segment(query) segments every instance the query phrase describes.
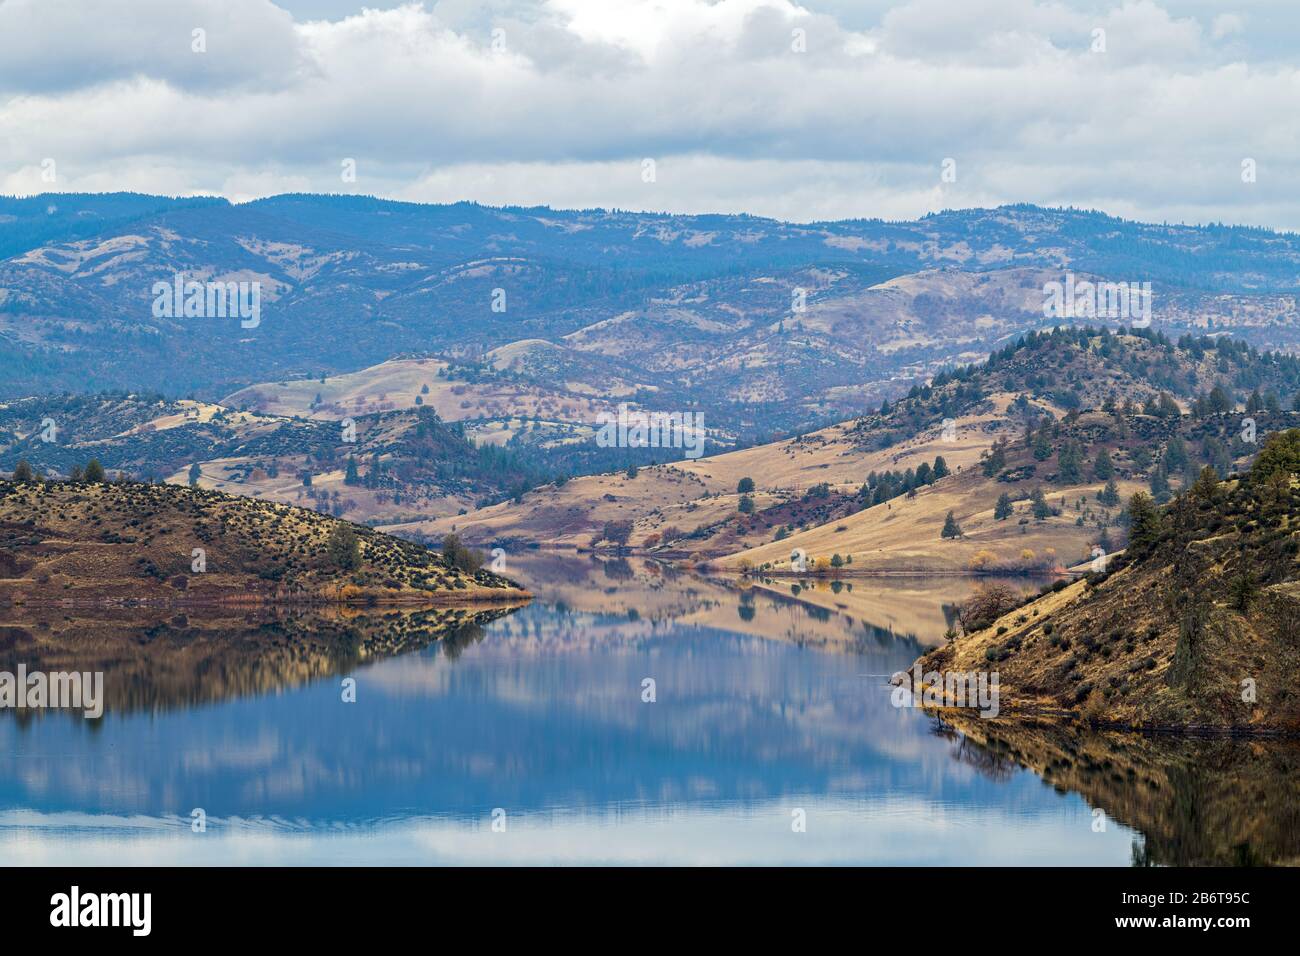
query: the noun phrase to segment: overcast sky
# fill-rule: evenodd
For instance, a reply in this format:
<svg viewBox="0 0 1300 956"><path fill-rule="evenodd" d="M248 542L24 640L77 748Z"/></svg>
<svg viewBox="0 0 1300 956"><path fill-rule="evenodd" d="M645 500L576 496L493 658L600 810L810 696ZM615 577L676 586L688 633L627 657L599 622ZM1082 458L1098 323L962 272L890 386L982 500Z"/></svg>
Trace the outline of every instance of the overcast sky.
<svg viewBox="0 0 1300 956"><path fill-rule="evenodd" d="M401 199L703 212L742 211L800 221L868 216L911 218L938 209L1019 201L1089 207L1145 220L1226 221L1300 229L1300 4L1259 0L1121 0L806 0L452 0L409 4L316 0L0 0L0 193L65 190L224 195L237 201L288 191L357 192ZM1245 160L1254 160L1255 182L1242 181ZM355 160L356 181L344 180L345 160Z"/></svg>

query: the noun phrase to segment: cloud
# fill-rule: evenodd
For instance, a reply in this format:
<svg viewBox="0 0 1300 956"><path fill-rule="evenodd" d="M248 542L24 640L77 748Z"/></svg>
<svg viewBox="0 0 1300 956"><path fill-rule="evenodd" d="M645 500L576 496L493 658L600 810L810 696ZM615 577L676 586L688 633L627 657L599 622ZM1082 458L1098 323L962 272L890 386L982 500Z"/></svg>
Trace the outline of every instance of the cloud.
<svg viewBox="0 0 1300 956"><path fill-rule="evenodd" d="M183 89L204 90L255 84L270 87L287 83L301 67L298 38L291 15L268 2L217 0L107 0L8 0L0 5L0 91L42 92L74 90L103 82L145 76L165 80Z"/></svg>
<svg viewBox="0 0 1300 956"><path fill-rule="evenodd" d="M260 0L162 0L86 5L63 0L7 0L0 12L0 189L17 192L122 188L171 193L218 192L240 200L288 188L362 192L408 198L702 211L746 211L801 220L868 215L912 217L937 207L1027 201L1092 205L1145 218L1218 219L1300 227L1300 202L1290 187L1300 172L1300 73L1291 62L1250 58L1253 22L1238 16L1137 0L1102 5L1058 0L920 0L855 7L812 0L632 0L409 4L319 19ZM650 190L639 176L642 159L655 158L660 174ZM207 53L190 52L191 29L206 23ZM1242 183L1239 163L1248 156L1258 161L1258 182ZM56 158L60 178L53 186L40 176L42 158ZM940 163L956 160L957 182L940 182ZM357 182L342 181L340 163L356 159ZM1096 29L1105 30L1105 52L1093 52Z"/></svg>

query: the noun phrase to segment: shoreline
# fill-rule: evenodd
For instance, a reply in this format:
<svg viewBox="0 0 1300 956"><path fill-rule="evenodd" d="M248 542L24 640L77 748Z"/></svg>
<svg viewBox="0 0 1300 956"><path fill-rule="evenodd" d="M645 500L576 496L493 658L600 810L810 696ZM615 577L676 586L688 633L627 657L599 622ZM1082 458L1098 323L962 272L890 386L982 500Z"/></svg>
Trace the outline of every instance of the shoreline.
<svg viewBox="0 0 1300 956"><path fill-rule="evenodd" d="M1285 740L1300 740L1300 728L1293 729L1265 727L1257 728L1195 724L1182 726L1149 724L1141 725L1110 721L1093 721L1068 712L1026 709L1019 711L1013 706L995 718L979 718L976 709L975 718L994 726L1013 726L1031 728L1035 723L1048 725L1056 730L1078 725L1096 731L1136 734L1151 737L1169 737L1191 739L1235 739L1245 741L1264 739ZM969 717L973 709L968 708L922 705L917 709L938 716L953 712Z"/></svg>
<svg viewBox="0 0 1300 956"><path fill-rule="evenodd" d="M707 574L711 573L747 579L780 578L831 580L846 578L901 577L926 578L984 577L1001 578L1023 578L1027 580L1049 578L1073 580L1083 576L1084 572L1076 572L1069 570L1048 570L1033 572L993 571L978 571L962 569L943 570L929 569L917 570L895 569L878 569L846 571L842 568L835 571L822 573L813 571L797 572L786 570L747 573L736 569L724 568L702 568L697 566L695 570Z"/></svg>
<svg viewBox="0 0 1300 956"><path fill-rule="evenodd" d="M978 708L922 704L916 707L928 714L942 718L946 714L956 714L994 726L1013 726L1029 728L1036 724L1044 724L1054 729L1064 729L1077 726L1095 731L1138 734L1151 737L1170 737L1188 739L1233 739L1245 741L1265 739L1284 740L1300 740L1300 728L1248 727L1237 725L1224 726L1205 724L1171 725L1161 724L1137 724L1089 719L1072 711L1003 703L1002 713L992 718L979 718Z"/></svg>
<svg viewBox="0 0 1300 956"><path fill-rule="evenodd" d="M192 599L120 598L91 599L72 597L15 600L0 598L0 608L63 609L105 610L110 609L199 610L279 608L300 609L339 608L395 608L474 607L528 604L535 596L529 591L512 589L507 593L499 596L481 592L469 595L442 594L426 596L416 595L355 595L344 598L324 596L265 597L254 595Z"/></svg>

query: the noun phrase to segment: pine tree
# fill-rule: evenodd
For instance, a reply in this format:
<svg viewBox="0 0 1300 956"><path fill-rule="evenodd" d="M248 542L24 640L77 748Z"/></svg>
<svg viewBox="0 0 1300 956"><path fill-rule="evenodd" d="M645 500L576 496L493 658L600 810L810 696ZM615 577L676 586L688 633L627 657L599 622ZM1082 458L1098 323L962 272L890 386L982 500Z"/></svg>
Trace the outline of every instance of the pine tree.
<svg viewBox="0 0 1300 956"><path fill-rule="evenodd" d="M1095 477L1099 480L1105 481L1111 479L1114 474L1115 470L1112 460L1107 449L1102 448L1098 453L1094 461L1093 470Z"/></svg>
<svg viewBox="0 0 1300 956"><path fill-rule="evenodd" d="M999 440L994 444L981 463L983 474L987 477L994 477L1005 469L1006 465L1005 448L1005 442Z"/></svg>
<svg viewBox="0 0 1300 956"><path fill-rule="evenodd" d="M1150 496L1142 492L1137 492L1130 499L1128 507L1128 516L1130 545L1139 550L1147 550L1158 538L1161 531L1161 517L1154 501Z"/></svg>
<svg viewBox="0 0 1300 956"><path fill-rule="evenodd" d="M941 537L947 539L962 537L962 529L956 520L952 511L949 511L946 516L944 525L941 533Z"/></svg>
<svg viewBox="0 0 1300 956"><path fill-rule="evenodd" d="M105 483L106 479L105 471L97 459L93 458L87 463L84 474L84 481L89 484L100 484Z"/></svg>
<svg viewBox="0 0 1300 956"><path fill-rule="evenodd" d="M332 531L327 542L327 551L332 562L341 570L354 570L360 566L360 549L358 537L349 525L340 522Z"/></svg>
<svg viewBox="0 0 1300 956"><path fill-rule="evenodd" d="M1083 452L1078 442L1071 440L1066 443L1058 458L1058 480L1063 483L1074 484L1080 482L1082 477Z"/></svg>
<svg viewBox="0 0 1300 956"><path fill-rule="evenodd" d="M1152 473L1150 481L1151 492L1157 501L1167 500L1170 495L1170 487L1167 474L1164 463L1162 461Z"/></svg>
<svg viewBox="0 0 1300 956"><path fill-rule="evenodd" d="M1032 449L1033 458L1038 461L1044 461L1049 458L1052 452L1052 448L1047 435L1046 425L1035 434Z"/></svg>
<svg viewBox="0 0 1300 956"><path fill-rule="evenodd" d="M999 497L995 506L994 514L995 520L1004 520L1010 517L1014 511L1013 505L1010 497L1007 492L1003 492Z"/></svg>
<svg viewBox="0 0 1300 956"><path fill-rule="evenodd" d="M937 456L934 462L932 470L932 480L937 481L942 478L948 476L951 472L943 456Z"/></svg>
<svg viewBox="0 0 1300 956"><path fill-rule="evenodd" d="M1219 488L1219 481L1218 474L1212 466L1206 465L1201 470L1193 486L1193 493L1201 500L1211 504L1218 496Z"/></svg>
<svg viewBox="0 0 1300 956"><path fill-rule="evenodd" d="M1216 385L1211 391L1208 397L1208 403L1211 412L1218 414L1224 414L1233 411L1234 404L1228 392L1220 385Z"/></svg>
<svg viewBox="0 0 1300 956"><path fill-rule="evenodd" d="M1107 483L1101 492L1098 493L1098 502L1104 506L1109 507L1113 507L1119 504L1120 499L1118 487L1113 476Z"/></svg>
<svg viewBox="0 0 1300 956"><path fill-rule="evenodd" d="M1032 513L1036 520L1043 521L1052 514L1052 510L1046 499L1041 487L1036 487L1031 496Z"/></svg>

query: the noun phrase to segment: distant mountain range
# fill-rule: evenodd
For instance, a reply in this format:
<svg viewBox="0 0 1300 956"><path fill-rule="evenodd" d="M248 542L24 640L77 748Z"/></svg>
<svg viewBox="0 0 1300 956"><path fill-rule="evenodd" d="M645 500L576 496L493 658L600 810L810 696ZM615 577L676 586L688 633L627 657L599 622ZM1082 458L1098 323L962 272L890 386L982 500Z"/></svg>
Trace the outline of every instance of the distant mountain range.
<svg viewBox="0 0 1300 956"><path fill-rule="evenodd" d="M1291 348L1299 344L1300 236L1239 227L1135 224L1093 212L1020 206L947 212L912 222L869 220L793 224L741 215L684 216L612 211L411 204L348 196L285 195L237 206L220 199L174 199L126 194L53 194L0 202L0 399L117 389L156 390L169 398L219 399L248 386L355 372L402 355L436 357L451 364L451 378L546 393L557 403L626 400L649 408L700 410L719 441L748 443L859 415L949 365L977 360L1028 330L1071 321L1044 315L1044 284L1065 278L1153 283L1155 326L1169 333L1226 331L1262 347ZM171 283L179 273L186 281L258 284L260 320L155 314L156 283Z"/></svg>

